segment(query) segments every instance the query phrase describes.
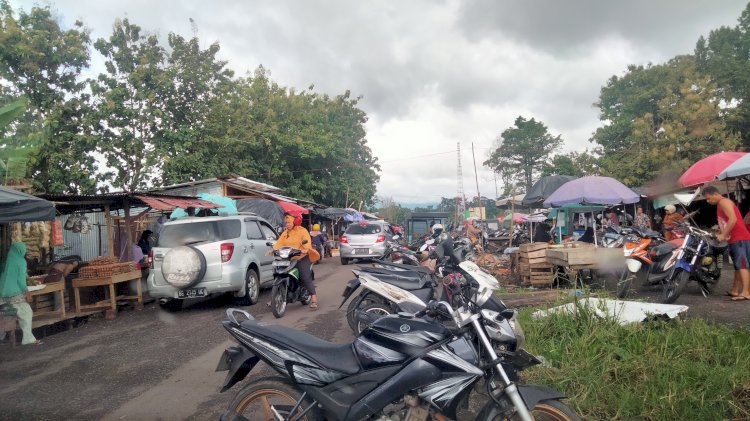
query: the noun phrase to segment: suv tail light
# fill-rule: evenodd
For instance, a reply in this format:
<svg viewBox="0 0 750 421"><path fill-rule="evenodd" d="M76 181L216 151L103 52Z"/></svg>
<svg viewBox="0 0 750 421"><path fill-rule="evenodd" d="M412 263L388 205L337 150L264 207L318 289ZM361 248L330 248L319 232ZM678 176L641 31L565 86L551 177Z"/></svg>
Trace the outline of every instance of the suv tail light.
<svg viewBox="0 0 750 421"><path fill-rule="evenodd" d="M348 243L348 239L345 237L347 236L341 235L340 239L340 243L346 244Z"/></svg>
<svg viewBox="0 0 750 421"><path fill-rule="evenodd" d="M385 241L385 236L384 234L380 234L377 238L376 243L380 243Z"/></svg>
<svg viewBox="0 0 750 421"><path fill-rule="evenodd" d="M147 262L150 269L153 269L154 267L154 255L153 250L149 250L147 257Z"/></svg>
<svg viewBox="0 0 750 421"><path fill-rule="evenodd" d="M223 243L220 245L221 253L221 259L222 263L225 263L229 261L232 257L235 245L233 244L235 243Z"/></svg>

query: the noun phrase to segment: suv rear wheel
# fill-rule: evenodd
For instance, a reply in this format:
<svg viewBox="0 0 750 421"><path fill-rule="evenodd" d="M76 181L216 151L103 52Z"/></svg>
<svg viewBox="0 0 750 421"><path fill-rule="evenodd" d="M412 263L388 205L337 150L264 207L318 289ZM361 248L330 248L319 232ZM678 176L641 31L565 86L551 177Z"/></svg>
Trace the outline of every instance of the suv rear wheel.
<svg viewBox="0 0 750 421"><path fill-rule="evenodd" d="M344 265L348 265L349 263L349 259L342 257L341 258L341 264Z"/></svg>
<svg viewBox="0 0 750 421"><path fill-rule="evenodd" d="M247 306L256 304L259 299L260 286L259 277L256 270L252 269L248 269L245 279L245 295L238 299L237 301L239 305Z"/></svg>
<svg viewBox="0 0 750 421"><path fill-rule="evenodd" d="M183 306L183 300L179 299L169 299L165 301L159 301L159 305L161 308L170 312L176 312L180 310Z"/></svg>

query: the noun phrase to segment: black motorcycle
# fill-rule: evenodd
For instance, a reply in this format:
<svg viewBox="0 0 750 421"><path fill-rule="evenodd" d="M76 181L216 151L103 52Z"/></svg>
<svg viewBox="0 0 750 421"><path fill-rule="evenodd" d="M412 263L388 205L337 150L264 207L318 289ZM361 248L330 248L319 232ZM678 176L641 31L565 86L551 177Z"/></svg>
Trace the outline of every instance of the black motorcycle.
<svg viewBox="0 0 750 421"><path fill-rule="evenodd" d="M224 327L240 344L224 350L216 371L228 371L221 392L225 391L244 379L261 359L279 373L276 377L259 376L249 382L238 392L221 420L269 419L288 420L359 420L363 419L396 420L456 419L459 405L466 403L472 391L482 378L489 398L477 417L482 420L523 420L544 419L564 421L581 419L562 401L564 394L545 387L516 383L520 371L541 361L523 349L523 342L515 333L520 330L517 320L511 324L507 317L516 312L498 314L478 309L498 285L481 284L473 301L455 311L446 302L433 302L416 314L403 313L378 319L351 343L335 344L287 327L260 324L244 311L229 308ZM504 351L498 356L490 341L505 341ZM238 321L234 316L241 313L248 320Z"/></svg>
<svg viewBox="0 0 750 421"><path fill-rule="evenodd" d="M302 251L298 249L290 247L283 247L274 251L275 260L272 262L274 270L274 280L271 297L271 306L273 315L277 318L281 318L285 313L288 303L299 301L304 305L310 304L311 296L309 292L301 283L299 269L297 266L298 261L291 258L302 255ZM311 268L312 275L314 280L314 273Z"/></svg>

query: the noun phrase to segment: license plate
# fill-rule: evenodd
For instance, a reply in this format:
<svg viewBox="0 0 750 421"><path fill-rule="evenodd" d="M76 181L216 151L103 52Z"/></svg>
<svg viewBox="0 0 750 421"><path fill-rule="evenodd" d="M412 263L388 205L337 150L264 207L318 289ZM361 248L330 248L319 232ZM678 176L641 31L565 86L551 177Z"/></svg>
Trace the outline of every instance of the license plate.
<svg viewBox="0 0 750 421"><path fill-rule="evenodd" d="M187 298L204 297L208 294L206 288L193 288L189 289L183 289L178 291L178 298Z"/></svg>
<svg viewBox="0 0 750 421"><path fill-rule="evenodd" d="M283 260L278 260L280 261L275 261L271 264L275 267L288 267L291 263L291 262Z"/></svg>
<svg viewBox="0 0 750 421"><path fill-rule="evenodd" d="M355 248L354 250L354 254L369 254L369 249L365 248Z"/></svg>

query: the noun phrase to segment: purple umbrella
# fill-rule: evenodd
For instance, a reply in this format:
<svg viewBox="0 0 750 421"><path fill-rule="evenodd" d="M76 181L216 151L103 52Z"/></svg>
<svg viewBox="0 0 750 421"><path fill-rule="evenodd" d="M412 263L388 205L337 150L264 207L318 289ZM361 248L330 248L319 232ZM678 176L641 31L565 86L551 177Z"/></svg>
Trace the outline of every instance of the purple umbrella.
<svg viewBox="0 0 750 421"><path fill-rule="evenodd" d="M567 182L555 191L544 202L544 207L557 207L568 204L594 204L605 205L628 204L640 202L640 196L620 182L610 177L596 176L587 176Z"/></svg>

